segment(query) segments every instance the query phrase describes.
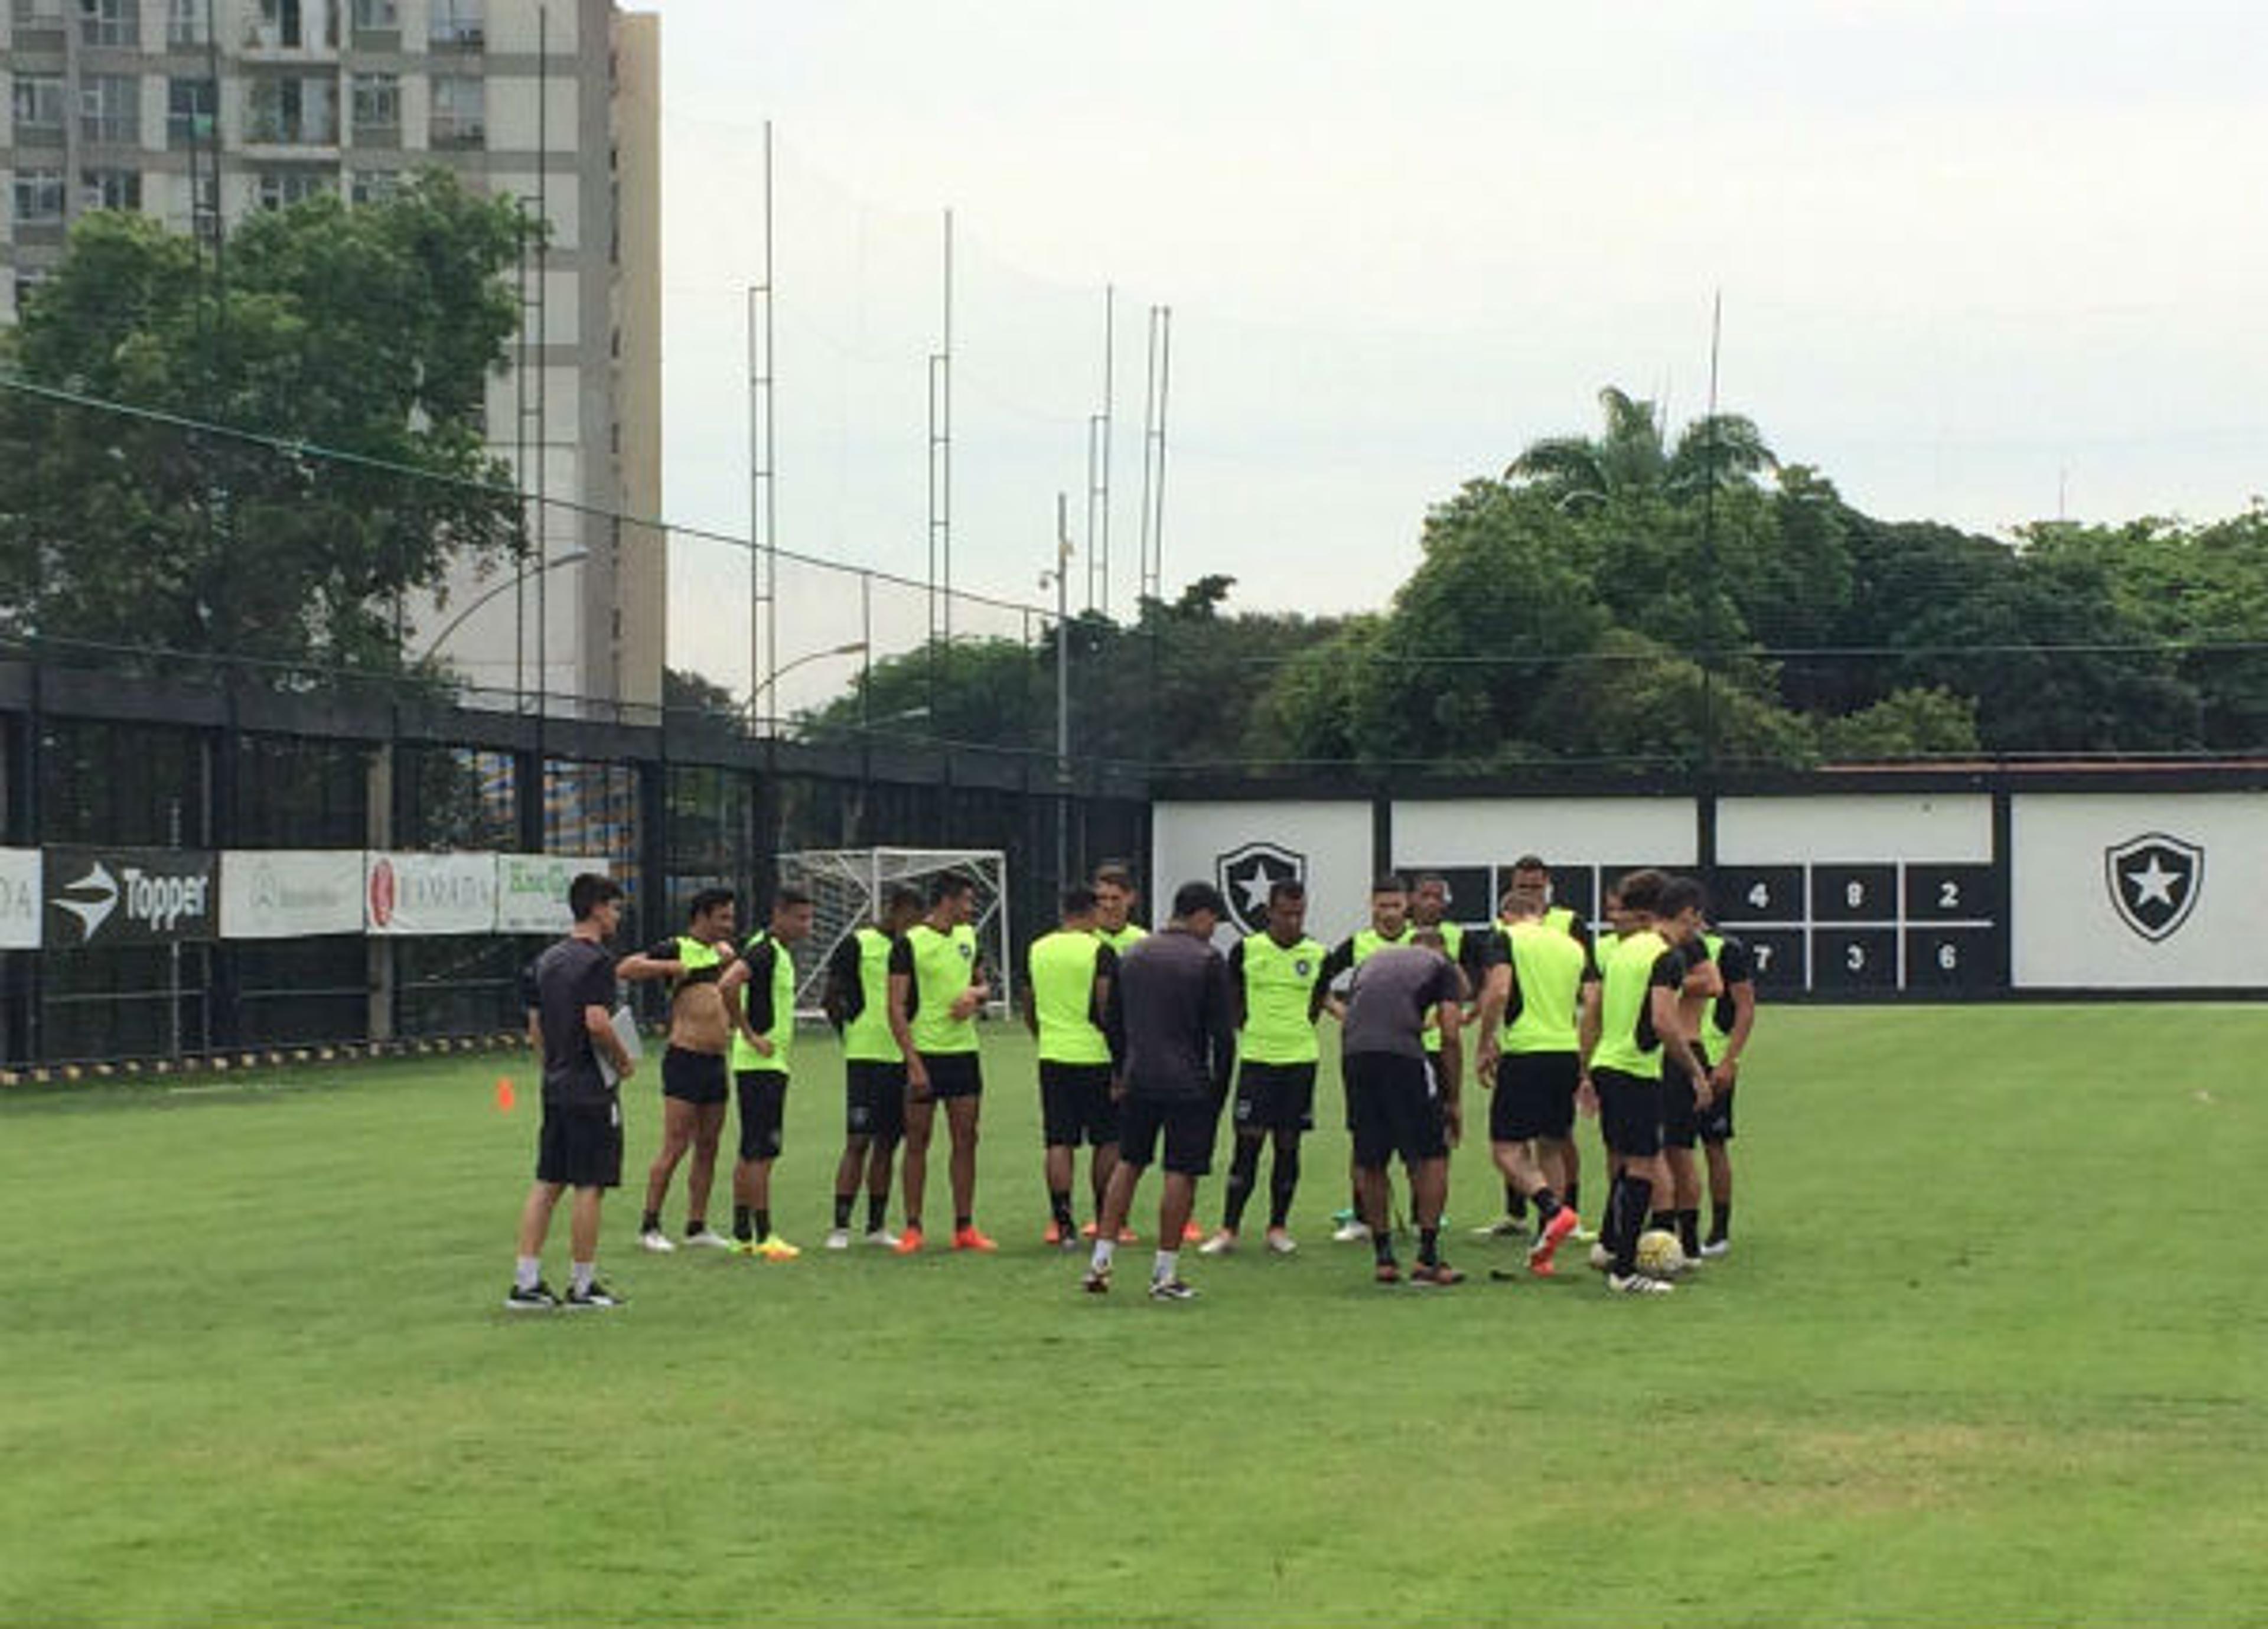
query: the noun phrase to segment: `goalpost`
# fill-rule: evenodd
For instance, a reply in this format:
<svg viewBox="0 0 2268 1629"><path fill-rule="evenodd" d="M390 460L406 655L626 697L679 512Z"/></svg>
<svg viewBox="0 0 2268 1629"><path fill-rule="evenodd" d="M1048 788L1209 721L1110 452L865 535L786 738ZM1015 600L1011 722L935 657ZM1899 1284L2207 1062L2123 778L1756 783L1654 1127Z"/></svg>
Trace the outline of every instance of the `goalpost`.
<svg viewBox="0 0 2268 1629"><path fill-rule="evenodd" d="M808 960L798 956L796 1006L798 1017L819 1017L827 962L845 939L876 916L887 888L898 883L916 888L925 899L932 879L943 873L966 875L976 884L976 912L973 922L981 956L992 970L993 998L989 1008L996 1016L1012 1010L1012 967L1008 940L1007 871L1005 851L994 850L878 848L797 851L778 854L776 862L781 881L808 892L817 905Z"/></svg>

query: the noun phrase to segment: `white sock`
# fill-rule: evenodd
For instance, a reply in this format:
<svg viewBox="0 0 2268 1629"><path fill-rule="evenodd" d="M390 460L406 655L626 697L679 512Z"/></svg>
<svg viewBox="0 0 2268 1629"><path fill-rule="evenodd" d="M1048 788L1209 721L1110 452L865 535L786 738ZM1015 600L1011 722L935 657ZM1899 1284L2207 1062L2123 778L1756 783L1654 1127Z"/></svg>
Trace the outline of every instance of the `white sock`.
<svg viewBox="0 0 2268 1629"><path fill-rule="evenodd" d="M521 1291L534 1290L541 1279L541 1257L517 1257L515 1272L515 1286Z"/></svg>
<svg viewBox="0 0 2268 1629"><path fill-rule="evenodd" d="M1177 1267L1178 1249L1160 1249L1157 1251L1153 1272L1153 1282L1168 1282L1177 1278Z"/></svg>
<svg viewBox="0 0 2268 1629"><path fill-rule="evenodd" d="M594 1280L595 1266L594 1262L574 1262L571 1266L571 1286L576 1293L588 1293Z"/></svg>
<svg viewBox="0 0 2268 1629"><path fill-rule="evenodd" d="M1108 1271L1112 1264L1116 1246L1115 1239L1098 1235L1094 1249L1092 1265L1095 1271Z"/></svg>

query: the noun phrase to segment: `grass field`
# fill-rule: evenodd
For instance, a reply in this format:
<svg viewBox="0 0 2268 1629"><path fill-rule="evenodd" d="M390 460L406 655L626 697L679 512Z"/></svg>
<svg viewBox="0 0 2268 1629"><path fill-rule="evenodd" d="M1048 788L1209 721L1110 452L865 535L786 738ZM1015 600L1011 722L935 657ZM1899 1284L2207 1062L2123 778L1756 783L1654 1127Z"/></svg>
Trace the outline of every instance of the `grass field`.
<svg viewBox="0 0 2268 1629"><path fill-rule="evenodd" d="M27 1091L0 1099L0 1185L11 1198L0 1338L0 1622L1233 1623L2236 1623L2268 1621L2268 1335L2250 1231L2267 1141L2256 1010L2118 1006L1769 1012L1742 1087L1737 1253L1660 1301L1614 1301L1574 1259L1558 1281L1429 1292L1372 1287L1364 1250L1324 1239L1344 1183L1336 1081L1326 1081L1290 1259L1189 1260L1200 1301L1159 1307L1123 1286L1104 1302L1076 1292L1076 1265L1036 1243L1044 1218L1028 1048L994 1029L978 1214L1005 1246L997 1258L810 1254L792 1265L634 1250L635 1190L612 1199L601 1267L633 1303L618 1314L511 1317L499 1309L535 1125L522 1060L519 1111L494 1108L495 1059L377 1065L221 1085ZM841 1113L834 1054L804 1050L775 1204L791 1236L818 1245ZM1497 1208L1477 1145L1458 1156L1457 1232ZM641 1180L659 1117L646 1080L632 1083L630 1162ZM1457 1239L1462 1265L1517 1260L1513 1248ZM563 1274L563 1210L548 1265Z"/></svg>

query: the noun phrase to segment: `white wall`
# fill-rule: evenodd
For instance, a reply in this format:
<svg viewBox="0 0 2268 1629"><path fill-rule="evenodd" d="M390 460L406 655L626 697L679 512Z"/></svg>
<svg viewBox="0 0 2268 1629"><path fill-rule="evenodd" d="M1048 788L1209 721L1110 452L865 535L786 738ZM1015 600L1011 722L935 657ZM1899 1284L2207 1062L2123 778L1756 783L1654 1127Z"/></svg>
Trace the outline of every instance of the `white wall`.
<svg viewBox="0 0 2268 1629"><path fill-rule="evenodd" d="M1301 859L1308 896L1307 931L1327 943L1335 942L1366 921L1368 887L1373 873L1372 808L1368 801L1300 802L1159 802L1153 809L1152 863L1143 909L1152 923L1164 919L1174 888L1190 880L1222 885L1223 863L1248 844L1268 843Z"/></svg>
<svg viewBox="0 0 2268 1629"><path fill-rule="evenodd" d="M1697 806L1690 799L1627 797L1602 799L1553 798L1446 800L1396 800L1392 808L1392 842L1397 863L1445 866L1506 866L1524 853L1536 853L1555 866L1658 864L1691 866L1697 858Z"/></svg>
<svg viewBox="0 0 2268 1629"><path fill-rule="evenodd" d="M1867 795L1723 799L1718 805L1717 855L1719 865L1747 866L1828 861L1986 862L1992 859L1992 802L1982 793L1912 797Z"/></svg>

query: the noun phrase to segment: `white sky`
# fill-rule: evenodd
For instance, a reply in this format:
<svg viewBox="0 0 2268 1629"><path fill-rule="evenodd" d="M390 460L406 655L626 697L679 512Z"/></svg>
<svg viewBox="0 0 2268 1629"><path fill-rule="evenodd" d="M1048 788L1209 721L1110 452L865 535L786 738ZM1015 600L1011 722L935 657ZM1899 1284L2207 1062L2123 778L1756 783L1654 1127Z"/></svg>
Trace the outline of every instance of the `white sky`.
<svg viewBox="0 0 2268 1629"><path fill-rule="evenodd" d="M1112 607L1125 609L1135 588L1146 307L1174 308L1164 535L1167 588L1213 570L1239 578L1235 605L1322 611L1381 605L1415 563L1425 508L1543 435L1592 429L1602 384L1667 398L1678 422L1705 404L1711 294L1725 297L1722 404L1754 416L1782 458L1819 466L1867 511L1999 531L2038 516L2225 515L2268 487L2268 331L2256 308L2268 278L2268 124L2257 76L2268 57L2268 13L2236 4L1857 4L1766 0L1575 5L1457 0L1392 8L1330 0L1149 0L1108 7L1054 0L663 0L666 512L740 536L748 528L746 289L761 276L762 122L775 129L779 540L783 547L924 575L927 355L938 346L940 210L955 211L955 582L1027 601L1051 553L1056 491L1071 493L1073 539L1084 545L1086 418L1101 408L1102 286L1118 288ZM747 682L745 571L723 549L681 546L674 557L674 650L737 689ZM789 600L782 660L859 634L818 590Z"/></svg>

